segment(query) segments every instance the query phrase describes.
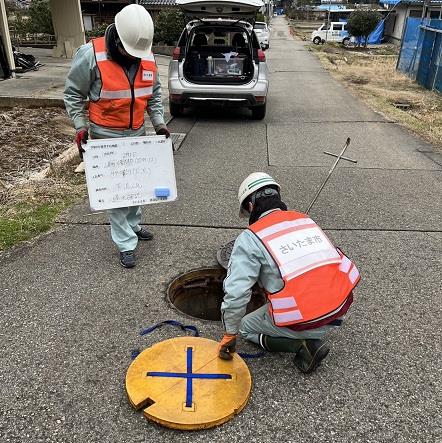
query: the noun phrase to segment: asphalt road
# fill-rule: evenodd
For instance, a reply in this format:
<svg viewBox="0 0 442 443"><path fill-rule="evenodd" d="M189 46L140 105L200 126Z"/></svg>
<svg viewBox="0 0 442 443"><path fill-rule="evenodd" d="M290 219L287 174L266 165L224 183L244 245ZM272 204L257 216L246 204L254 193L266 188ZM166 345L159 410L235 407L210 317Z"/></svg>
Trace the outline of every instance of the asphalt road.
<svg viewBox="0 0 442 443"><path fill-rule="evenodd" d="M0 442L159 442L180 441L271 442L432 442L441 441L441 345L440 334L442 255L441 162L428 145L364 106L324 71L315 57L306 50L305 44L290 39L284 19L276 18L273 23L271 46L267 54L271 76L268 113L263 122L250 121L246 112L200 112L172 122L172 130L189 134L175 157L180 201L145 209L145 219L156 235L154 242L139 246L137 268L128 271L120 268L104 214L91 215L86 204L75 207L61 217L55 230L34 242L0 256L1 327L0 332ZM177 334L175 329L161 329L144 338L137 335L142 328L171 317L198 326L205 337L217 339L223 334L219 323L190 320L172 309L164 297L167 285L176 275L201 266L215 265L215 250L246 226L237 219L236 194L238 185L247 174L258 169L269 172L281 183L286 202L293 208L305 210L333 161L321 151L338 152L348 136L353 139L346 155L358 160L358 164L341 164L311 211L311 215L359 266L362 276L353 307L344 325L329 336L332 350L321 368L311 376L299 375L288 355L276 354L249 361L254 387L248 405L237 417L219 428L191 433L172 431L147 422L126 400L123 381L132 351ZM240 350L256 352L252 345L240 341Z"/></svg>

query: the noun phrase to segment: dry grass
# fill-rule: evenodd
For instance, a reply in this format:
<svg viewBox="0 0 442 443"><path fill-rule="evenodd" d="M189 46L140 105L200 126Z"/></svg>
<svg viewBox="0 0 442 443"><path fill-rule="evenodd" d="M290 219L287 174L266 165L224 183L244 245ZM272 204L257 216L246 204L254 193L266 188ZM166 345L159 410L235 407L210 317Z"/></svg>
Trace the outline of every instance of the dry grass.
<svg viewBox="0 0 442 443"><path fill-rule="evenodd" d="M0 251L44 232L51 228L60 212L73 203L85 194L84 175L78 176L73 172L79 161L78 157L72 160L72 164L62 164L54 160L72 145L75 133L72 124L62 109L50 108L35 108L31 109L18 107L13 109L0 109L0 123L2 131L2 145L0 159ZM38 181L28 179L44 169L50 165L51 177Z"/></svg>
<svg viewBox="0 0 442 443"><path fill-rule="evenodd" d="M303 41L308 41L310 40L311 32L307 31L304 31L292 25L290 25L289 30L291 35Z"/></svg>
<svg viewBox="0 0 442 443"><path fill-rule="evenodd" d="M438 151L442 153L442 98L440 94L423 88L406 76L396 70L397 55L390 55L398 52L396 48L387 46L367 51L349 50L332 45L326 45L319 47L312 46L312 50L317 54L326 69L336 78L345 84L374 110L379 112L387 118L400 123L433 145ZM407 110L398 109L395 105L397 103L405 103L410 105Z"/></svg>
<svg viewBox="0 0 442 443"><path fill-rule="evenodd" d="M63 109L57 108L29 108L18 107L11 109L0 109L0 125L2 132L2 144L0 162L0 180L13 182L18 178L26 178L29 174L45 167L56 157L72 145L75 135L75 131L70 120Z"/></svg>

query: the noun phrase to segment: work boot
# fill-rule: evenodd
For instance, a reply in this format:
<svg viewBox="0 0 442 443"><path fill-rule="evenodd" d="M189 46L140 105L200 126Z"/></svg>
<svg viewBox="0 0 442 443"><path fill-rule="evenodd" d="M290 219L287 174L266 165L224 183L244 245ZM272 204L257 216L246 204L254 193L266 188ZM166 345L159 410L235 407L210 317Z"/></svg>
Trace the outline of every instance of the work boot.
<svg viewBox="0 0 442 443"><path fill-rule="evenodd" d="M306 374L312 373L321 363L325 359L328 354L330 350L322 340L316 339L307 339L302 341L302 346L296 354L294 358L294 363L297 368L302 372Z"/></svg>
<svg viewBox="0 0 442 443"><path fill-rule="evenodd" d="M128 268L133 268L135 265L135 258L134 251L123 251L125 252L120 252L120 263L123 267Z"/></svg>
<svg viewBox="0 0 442 443"><path fill-rule="evenodd" d="M304 340L292 339L284 337L272 337L264 334L260 334L259 339L261 347L266 350L272 352L280 352L297 353L301 347Z"/></svg>
<svg viewBox="0 0 442 443"><path fill-rule="evenodd" d="M139 240L143 240L145 241L152 240L153 238L153 234L147 230L143 228L136 232L135 233Z"/></svg>

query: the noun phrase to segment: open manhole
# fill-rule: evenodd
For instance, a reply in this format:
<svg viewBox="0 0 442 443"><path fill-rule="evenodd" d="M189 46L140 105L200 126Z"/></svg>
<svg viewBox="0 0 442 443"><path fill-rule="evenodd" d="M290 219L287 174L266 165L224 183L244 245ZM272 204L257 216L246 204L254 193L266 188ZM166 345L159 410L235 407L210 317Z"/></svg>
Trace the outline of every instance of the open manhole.
<svg viewBox="0 0 442 443"><path fill-rule="evenodd" d="M219 268L200 268L181 275L172 281L168 288L168 299L177 310L191 317L206 320L217 321L221 321L221 314L220 310L224 295L223 288L223 281L226 276L226 270ZM253 291L251 299L247 306L247 313L254 311L266 303L266 297L262 289L255 285Z"/></svg>

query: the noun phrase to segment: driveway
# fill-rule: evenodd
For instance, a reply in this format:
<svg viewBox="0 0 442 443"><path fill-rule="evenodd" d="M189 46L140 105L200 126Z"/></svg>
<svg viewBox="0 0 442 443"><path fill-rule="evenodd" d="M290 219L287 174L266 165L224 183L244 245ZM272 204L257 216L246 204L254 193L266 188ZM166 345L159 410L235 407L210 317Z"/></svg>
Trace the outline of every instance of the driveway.
<svg viewBox="0 0 442 443"><path fill-rule="evenodd" d="M170 122L171 130L188 134L175 156L179 201L145 208L145 219L156 235L154 242L139 246L137 267L130 271L120 268L104 214L91 214L86 203L75 207L61 217L55 230L30 244L0 255L1 333L0 433L2 441L107 442L202 442L326 442L437 441L442 433L440 413L441 395L440 329L442 252L441 217L441 164L429 145L365 107L325 71L303 42L291 40L284 17L273 19L271 49L266 52L272 79L265 121L251 121L244 112L201 112ZM363 276L347 321L329 336L332 351L317 373L304 377L295 370L289 355L277 354L247 361L253 378L253 393L246 408L230 422L211 430L189 433L172 431L147 422L127 401L123 384L132 349L142 349L178 333L165 327L141 338L138 334L142 328L170 318L197 325L202 336L218 340L222 334L221 324L188 319L170 307L164 295L168 284L176 275L198 267L215 265L215 251L246 227L237 218L236 195L239 182L255 169L270 172L282 186L284 199L290 207L305 211L334 160L322 151L339 152L347 137L353 139L346 155L359 161L355 164L341 163L312 209L311 215L357 264ZM253 345L240 341L241 351L257 352Z"/></svg>

